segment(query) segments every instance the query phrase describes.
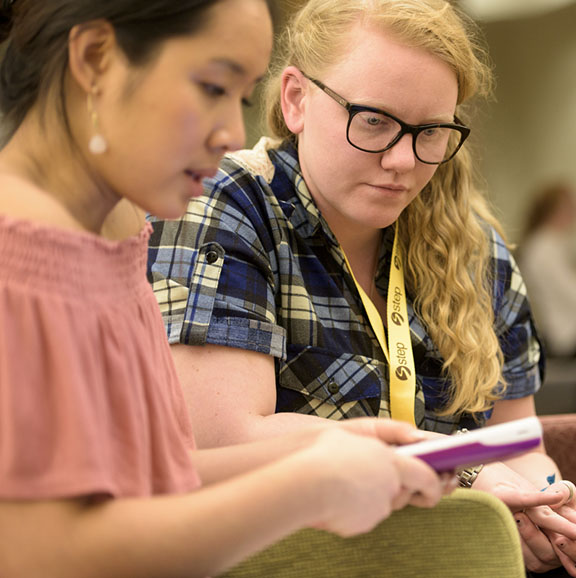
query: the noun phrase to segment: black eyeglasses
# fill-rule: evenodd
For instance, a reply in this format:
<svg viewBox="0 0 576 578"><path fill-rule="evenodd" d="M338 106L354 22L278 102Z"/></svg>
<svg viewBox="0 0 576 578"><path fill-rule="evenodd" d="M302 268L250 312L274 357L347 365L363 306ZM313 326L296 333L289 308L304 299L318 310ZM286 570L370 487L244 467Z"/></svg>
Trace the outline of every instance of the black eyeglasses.
<svg viewBox="0 0 576 578"><path fill-rule="evenodd" d="M405 134L409 134L413 136L412 144L414 153L417 159L423 163L433 165L438 165L449 161L454 157L470 133L470 129L462 124L457 117L453 117L456 123L433 123L421 125L411 125L382 110L371 107L353 104L349 102L318 80L302 74L348 111L349 117L347 127L347 139L350 145L361 151L372 153L380 153L388 150L398 143Z"/></svg>

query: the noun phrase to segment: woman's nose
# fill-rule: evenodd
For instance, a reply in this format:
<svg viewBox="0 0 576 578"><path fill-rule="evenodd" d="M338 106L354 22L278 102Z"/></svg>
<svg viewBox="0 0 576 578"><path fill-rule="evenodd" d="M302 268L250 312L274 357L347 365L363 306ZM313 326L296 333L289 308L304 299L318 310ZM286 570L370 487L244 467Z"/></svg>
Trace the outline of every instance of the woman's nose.
<svg viewBox="0 0 576 578"><path fill-rule="evenodd" d="M406 172L413 169L418 161L415 155L413 147L413 135L409 134L404 134L397 143L389 149L381 153L381 166L386 169L392 169L398 172Z"/></svg>
<svg viewBox="0 0 576 578"><path fill-rule="evenodd" d="M245 146L246 132L243 114L240 106L239 110L235 111L223 122L213 130L210 140L210 146L215 149L221 150L225 153L226 152L243 148Z"/></svg>

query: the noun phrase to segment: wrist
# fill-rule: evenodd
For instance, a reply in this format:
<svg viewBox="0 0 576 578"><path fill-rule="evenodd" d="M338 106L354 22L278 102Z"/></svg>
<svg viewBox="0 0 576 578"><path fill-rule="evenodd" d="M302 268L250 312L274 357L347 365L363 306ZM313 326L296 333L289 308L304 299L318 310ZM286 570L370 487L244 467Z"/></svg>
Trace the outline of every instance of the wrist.
<svg viewBox="0 0 576 578"><path fill-rule="evenodd" d="M462 470L457 470L456 475L458 482L458 486L465 488L471 488L484 466L483 464L475 466L461 469ZM464 434L468 432L468 429L462 428L456 432L456 435Z"/></svg>
<svg viewBox="0 0 576 578"><path fill-rule="evenodd" d="M458 482L460 487L467 488L471 488L476 481L478 477L484 466L483 464L477 466L469 468L465 468L461 470L457 471L457 476Z"/></svg>

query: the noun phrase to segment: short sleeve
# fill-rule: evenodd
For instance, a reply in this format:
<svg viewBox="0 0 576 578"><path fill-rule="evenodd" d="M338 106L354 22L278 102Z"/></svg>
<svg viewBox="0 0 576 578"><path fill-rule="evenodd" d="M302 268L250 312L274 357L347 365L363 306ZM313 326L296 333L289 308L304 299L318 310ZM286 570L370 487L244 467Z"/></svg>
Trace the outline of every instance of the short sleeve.
<svg viewBox="0 0 576 578"><path fill-rule="evenodd" d="M245 349L280 357L285 357L285 329L278 323L273 262L279 244L271 232L266 196L256 178L229 159L224 161L216 178L206 181L206 195L190 201L186 214L179 221L161 221L151 218L154 230L149 246L148 277L153 286L164 320L165 328L170 342L194 345L213 344Z"/></svg>
<svg viewBox="0 0 576 578"><path fill-rule="evenodd" d="M147 235L127 247L106 245L99 242L76 243L36 231L29 236L17 228L8 235L0 263L0 497L16 499L56 498L90 494L133 496L189 491L200 484L188 454L193 445L185 403L175 373L155 299L145 279L145 256ZM43 238L45 250L30 247L39 242Z"/></svg>

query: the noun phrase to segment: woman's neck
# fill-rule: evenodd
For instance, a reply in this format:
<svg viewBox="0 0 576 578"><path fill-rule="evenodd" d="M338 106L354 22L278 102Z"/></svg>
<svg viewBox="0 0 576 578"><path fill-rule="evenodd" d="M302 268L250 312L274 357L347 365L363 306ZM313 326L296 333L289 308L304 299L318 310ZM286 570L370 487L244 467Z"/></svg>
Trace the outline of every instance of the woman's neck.
<svg viewBox="0 0 576 578"><path fill-rule="evenodd" d="M368 295L373 294L375 278L378 266L378 261L381 249L382 235L382 230L367 231L360 235L342 235L337 237L351 267L357 281Z"/></svg>
<svg viewBox="0 0 576 578"><path fill-rule="evenodd" d="M91 175L88 165L74 148L67 137L50 128L49 123L41 125L33 116L26 119L0 154L0 173L22 183L23 190L27 186L39 196L43 194L61 208L62 226L68 228L77 228L99 234L108 215L118 202L118 197ZM52 217L57 219L59 211L55 210Z"/></svg>

